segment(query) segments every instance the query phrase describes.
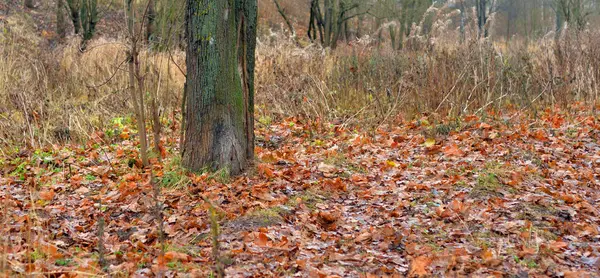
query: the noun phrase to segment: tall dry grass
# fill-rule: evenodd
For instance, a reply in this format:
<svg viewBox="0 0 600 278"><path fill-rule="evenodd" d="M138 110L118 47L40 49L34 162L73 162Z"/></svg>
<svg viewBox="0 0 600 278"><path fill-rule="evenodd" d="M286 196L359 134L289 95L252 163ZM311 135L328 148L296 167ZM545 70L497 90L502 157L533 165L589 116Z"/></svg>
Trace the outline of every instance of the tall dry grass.
<svg viewBox="0 0 600 278"><path fill-rule="evenodd" d="M587 31L578 33L566 31L557 41L552 34L536 41L511 41L510 45L468 38L462 43L444 21L435 21L432 30L425 34L416 25L407 41L409 47L399 51L376 45L367 37L351 44L341 45L333 51L314 45L301 47L275 32L260 39L257 56L256 96L258 119L300 116L349 125L376 126L404 114L435 112L442 115L456 115L482 112L490 108L499 109L506 106L529 108L556 104L565 105L576 101L597 102L600 73L600 33ZM31 22L17 14L0 23L0 89L0 143L5 148L16 144L37 147L63 140L84 140L95 130L104 129L113 118L130 115L131 111L127 93L128 81L124 62L126 47L121 41L100 39L91 42L86 52L80 53L77 41L54 46L37 36ZM158 91L160 108L164 119L172 121L179 112L184 83L185 57L181 50L170 53L145 51L140 54L147 92Z"/></svg>
<svg viewBox="0 0 600 278"><path fill-rule="evenodd" d="M341 46L332 53L315 47L297 48L290 43L264 44L258 49L257 102L269 107L270 112L281 115L302 115L352 124L378 124L390 119L396 115L435 112L445 115L457 115L483 112L490 108L499 109L506 106L529 108L558 104L565 105L575 101L582 101L594 104L598 99L600 71L600 33L583 32L578 34L567 33L556 42L552 36L534 42L514 41L509 45L476 40L452 43L436 41L437 45L432 45L428 38L422 39L410 49L396 51L383 47L379 48L371 46L369 42Z"/></svg>
<svg viewBox="0 0 600 278"><path fill-rule="evenodd" d="M78 41L74 39L62 45L53 45L37 36L32 24L26 17L15 15L0 24L0 62L3 66L0 72L0 99L4 100L0 106L0 143L5 146L20 143L33 147L37 147L62 140L73 140L86 139L95 129L102 129L110 124L112 117L131 115L129 100L126 55L127 47L122 41L99 39L91 42L85 52L80 52ZM147 92L158 92L162 116L173 115L179 108L185 77L179 67L185 67L185 55L180 51L157 53L145 50L140 55L142 62L141 66Z"/></svg>

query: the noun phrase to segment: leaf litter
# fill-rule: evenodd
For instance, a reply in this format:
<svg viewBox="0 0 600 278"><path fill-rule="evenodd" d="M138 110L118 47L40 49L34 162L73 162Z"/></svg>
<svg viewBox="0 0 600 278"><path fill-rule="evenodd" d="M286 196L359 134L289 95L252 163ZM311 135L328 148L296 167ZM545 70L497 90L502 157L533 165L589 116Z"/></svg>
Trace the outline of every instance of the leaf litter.
<svg viewBox="0 0 600 278"><path fill-rule="evenodd" d="M535 119L521 114L509 117L489 112L485 119L473 115L457 119L460 123L447 133L430 135L433 120L402 121L369 131L293 118L257 128L256 165L243 176L230 178L209 174L183 174L155 161L152 170L163 187L160 199L163 208L165 243L160 243L150 174L136 167L137 142L128 137L109 144L101 132L85 145L56 146L31 153L23 152L4 160L0 182L2 270L12 275L36 274L75 276L98 275L153 276L160 272L170 278L185 273L195 278L211 275L214 262L207 199L215 206L220 228L220 263L225 264L225 275L233 277L269 276L340 277L506 276L597 277L600 269L599 185L600 165L600 122L582 107L568 111L548 109ZM104 218L103 253L105 268L99 264L98 220ZM177 138L162 138L169 152L166 160L177 160ZM171 187L165 185L174 180L178 181Z"/></svg>

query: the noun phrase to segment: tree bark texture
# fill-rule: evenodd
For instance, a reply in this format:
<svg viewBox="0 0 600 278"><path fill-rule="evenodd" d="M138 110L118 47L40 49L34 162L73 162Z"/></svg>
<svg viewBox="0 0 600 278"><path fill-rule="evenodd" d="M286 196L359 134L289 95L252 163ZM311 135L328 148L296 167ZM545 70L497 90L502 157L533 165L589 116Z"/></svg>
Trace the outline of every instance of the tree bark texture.
<svg viewBox="0 0 600 278"><path fill-rule="evenodd" d="M186 122L182 156L182 165L192 171L228 169L233 176L244 170L254 155L254 73L257 18L257 0L187 0L186 13L186 32L188 43L186 62L188 71L186 85Z"/></svg>

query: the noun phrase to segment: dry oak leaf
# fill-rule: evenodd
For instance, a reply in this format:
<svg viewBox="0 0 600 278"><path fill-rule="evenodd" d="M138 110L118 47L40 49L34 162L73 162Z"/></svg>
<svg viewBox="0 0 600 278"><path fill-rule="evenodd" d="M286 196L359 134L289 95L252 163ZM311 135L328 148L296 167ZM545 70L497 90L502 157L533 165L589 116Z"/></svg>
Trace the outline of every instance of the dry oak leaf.
<svg viewBox="0 0 600 278"><path fill-rule="evenodd" d="M445 147L444 147L443 151L446 156L462 156L466 153L465 152L459 149L457 145L453 143Z"/></svg>
<svg viewBox="0 0 600 278"><path fill-rule="evenodd" d="M39 192L40 199L47 201L51 201L54 197L55 196L55 192L52 190L48 190L50 191L43 191Z"/></svg>
<svg viewBox="0 0 600 278"><path fill-rule="evenodd" d="M372 234L368 232L366 232L359 235L355 238L355 242L362 242L368 240L370 240L372 238Z"/></svg>
<svg viewBox="0 0 600 278"><path fill-rule="evenodd" d="M336 222L339 218L340 217L339 213L332 213L325 211L319 211L318 215L321 220L326 223L332 223Z"/></svg>
<svg viewBox="0 0 600 278"><path fill-rule="evenodd" d="M561 250L565 249L568 247L568 243L567 243L563 241L553 241L552 243L551 241L549 248L556 252L557 252Z"/></svg>
<svg viewBox="0 0 600 278"><path fill-rule="evenodd" d="M179 260L177 261L187 262L190 260L190 256L187 254L179 252L171 251L167 252L166 252L164 256L165 260L170 261Z"/></svg>
<svg viewBox="0 0 600 278"><path fill-rule="evenodd" d="M563 272L564 276L564 278L589 278L594 277L591 273L581 270L577 270L579 271L567 271Z"/></svg>
<svg viewBox="0 0 600 278"><path fill-rule="evenodd" d="M261 232L260 232L256 238L254 243L258 246L262 247L266 247L268 245L269 239L265 233Z"/></svg>
<svg viewBox="0 0 600 278"><path fill-rule="evenodd" d="M418 277L428 275L427 267L430 265L433 260L432 258L425 256L419 256L411 262L410 269L408 275L410 277Z"/></svg>

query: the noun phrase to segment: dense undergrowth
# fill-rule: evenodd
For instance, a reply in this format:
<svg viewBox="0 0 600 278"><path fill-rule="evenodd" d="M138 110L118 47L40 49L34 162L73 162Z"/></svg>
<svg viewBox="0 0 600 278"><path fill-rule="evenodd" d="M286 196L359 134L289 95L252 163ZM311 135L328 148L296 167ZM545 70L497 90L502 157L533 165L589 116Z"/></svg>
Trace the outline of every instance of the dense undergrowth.
<svg viewBox="0 0 600 278"><path fill-rule="evenodd" d="M597 102L600 57L599 34L592 32L565 32L561 38L524 42L513 42L510 46L473 40L462 43L436 43L431 39L401 51L393 51L385 47L376 47L366 38L331 51L307 43L302 47L276 34L259 39L257 70L257 121L268 121L293 116L299 116L315 120L339 122L347 126L376 126L388 122L400 114L410 117L424 113L455 116L513 107L534 110L550 104L564 105L576 101ZM86 141L94 131L107 129L115 119L132 115L126 91L128 87L125 57L126 46L121 39L96 39L82 54L75 40L63 44L38 36L31 19L21 15L15 15L1 21L0 50L3 67L0 71L0 98L6 101L0 107L0 138L5 154L8 146L38 147L66 140ZM164 122L174 124L180 115L181 97L185 80L185 54L178 50L159 52L147 50L140 53L146 92L158 92L161 116Z"/></svg>

